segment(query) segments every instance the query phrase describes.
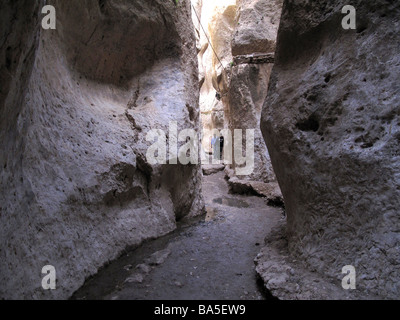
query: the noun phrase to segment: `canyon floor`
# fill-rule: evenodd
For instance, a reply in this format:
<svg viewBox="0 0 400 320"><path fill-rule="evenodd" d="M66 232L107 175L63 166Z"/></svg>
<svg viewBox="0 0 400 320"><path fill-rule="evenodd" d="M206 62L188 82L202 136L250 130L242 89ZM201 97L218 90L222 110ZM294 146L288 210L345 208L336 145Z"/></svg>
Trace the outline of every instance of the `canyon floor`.
<svg viewBox="0 0 400 320"><path fill-rule="evenodd" d="M263 198L252 196L230 195L224 172L219 172L209 176L204 176L203 191L208 214L192 222L180 223L176 231L161 238L147 242L138 248L128 252L104 268L95 276L88 280L84 286L75 293L72 299L84 300L88 299L123 300L165 299L213 300L217 299L238 300L259 300L271 298L258 279L255 270L254 260L264 242L264 238L283 217L282 209L268 206Z"/></svg>

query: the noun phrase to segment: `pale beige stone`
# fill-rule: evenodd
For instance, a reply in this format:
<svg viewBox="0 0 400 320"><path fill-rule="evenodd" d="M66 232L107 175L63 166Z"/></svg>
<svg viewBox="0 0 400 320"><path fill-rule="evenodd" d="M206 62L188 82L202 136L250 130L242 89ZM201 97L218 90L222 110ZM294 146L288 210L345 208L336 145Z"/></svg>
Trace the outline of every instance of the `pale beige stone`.
<svg viewBox="0 0 400 320"><path fill-rule="evenodd" d="M161 129L167 132L170 120L177 121L180 129L192 128L199 131L197 56L189 2L180 1L177 6L173 1L134 1L116 0L102 1L54 0L46 2L57 8L57 30L43 30L40 26L41 18L39 1L7 1L1 9L1 32L0 158L1 167L0 178L0 298L19 298L40 299L67 298L104 264L116 258L127 247L138 245L144 240L161 236L175 229L177 219L194 216L205 212L201 189L201 169L199 165L149 165L145 156L149 143L145 141L149 129ZM57 273L57 291L43 291L41 269L48 264L55 266Z"/></svg>

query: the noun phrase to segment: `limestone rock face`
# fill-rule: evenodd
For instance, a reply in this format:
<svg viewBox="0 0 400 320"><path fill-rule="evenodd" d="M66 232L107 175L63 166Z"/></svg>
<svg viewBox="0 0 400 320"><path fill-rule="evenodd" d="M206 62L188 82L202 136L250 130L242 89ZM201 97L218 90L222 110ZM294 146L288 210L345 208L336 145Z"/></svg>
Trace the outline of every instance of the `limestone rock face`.
<svg viewBox="0 0 400 320"><path fill-rule="evenodd" d="M204 131L204 135L202 141L205 152L211 152L211 141L212 135L210 130L216 129L220 130L226 127L226 121L223 102L216 98L216 93L224 94L227 90L226 83L227 85L225 69L232 62L231 45L232 34L235 28L236 8L236 0L222 0L218 1L206 0L198 1L192 1L194 10L193 15L194 24L198 35L198 52L200 80L200 100L201 120Z"/></svg>
<svg viewBox="0 0 400 320"><path fill-rule="evenodd" d="M236 129L243 129L243 148L245 148L247 136L246 129L254 130L255 134L254 147L254 172L245 178L257 181L271 182L276 180L266 145L261 132L260 128L261 108L266 97L270 74L273 64L243 64L232 67L232 73L228 96L227 100L226 115L229 120L229 125L232 132Z"/></svg>
<svg viewBox="0 0 400 320"><path fill-rule="evenodd" d="M0 244L0 298L67 298L105 263L117 257L126 247L140 244L143 240L167 234L176 227L176 220L200 214L204 208L201 192L201 166L191 165L150 165L146 159L146 152L152 143L145 140L150 129L160 129L167 133L170 121L177 121L179 129L192 128L199 131L197 61L193 28L189 2L162 1L90 0L46 1L57 9L57 30L43 30L40 26L42 1L7 1L1 9L1 42L0 149ZM53 265L57 272L57 291L44 291L41 286L42 266Z"/></svg>
<svg viewBox="0 0 400 320"><path fill-rule="evenodd" d="M262 116L262 130L268 146L274 169L284 196L288 222L289 252L299 261L304 261L308 269L338 280L344 277L341 273L343 266L353 265L357 272L357 289L370 291L384 297L398 298L400 291L400 232L399 228L400 222L400 85L397 79L400 73L399 34L400 3L393 1L356 1L351 4L357 9L357 30L344 30L341 23L344 16L340 11L349 2L340 0L311 2L303 0L287 0L284 4L281 26L279 31L275 64Z"/></svg>
<svg viewBox="0 0 400 320"><path fill-rule="evenodd" d="M232 133L237 129L242 129L244 136L244 146L246 129L251 129L255 131L255 139L254 170L252 174L239 178L267 182L276 181L267 149L260 130L261 108L267 94L268 83L272 66L270 60L263 61L254 59L248 56L260 53L274 55L277 31L282 3L280 0L261 0L241 1L225 0L216 2L211 0L193 1L195 28L199 36L198 41L200 77L199 81L201 85L200 97L201 120L204 131L202 143L205 152L212 153L211 140L214 133L210 130L230 129ZM219 98L215 97L218 92Z"/></svg>
<svg viewBox="0 0 400 320"><path fill-rule="evenodd" d="M240 55L244 55L257 52L274 52L282 7L283 0L238 0L239 14L237 28L232 41L232 54L235 56Z"/></svg>
<svg viewBox="0 0 400 320"><path fill-rule="evenodd" d="M234 57L234 63L230 71L228 95L225 100L225 113L229 121L230 130L242 129L244 135L247 129L252 129L255 133L254 170L252 174L239 178L255 181L261 181L267 183L277 181L272 167L267 148L260 129L261 109L267 95L270 76L273 63L254 59L254 55L268 55L273 57L275 49L277 30L279 23L282 1L268 0L252 0L250 1L239 1L237 16L237 22L232 43L232 53ZM245 148L245 141L242 146Z"/></svg>

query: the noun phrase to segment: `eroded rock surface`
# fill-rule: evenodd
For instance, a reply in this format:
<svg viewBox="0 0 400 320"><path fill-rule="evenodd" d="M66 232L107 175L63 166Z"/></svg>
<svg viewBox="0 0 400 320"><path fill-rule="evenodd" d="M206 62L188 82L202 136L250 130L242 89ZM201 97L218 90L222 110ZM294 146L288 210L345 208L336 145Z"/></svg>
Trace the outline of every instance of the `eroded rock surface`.
<svg viewBox="0 0 400 320"><path fill-rule="evenodd" d="M226 106L226 114L229 121L229 126L232 132L238 129L242 129L243 135L243 150L246 150L246 143L249 138L246 131L247 129L254 130L254 167L253 172L245 177L239 177L256 181L271 182L276 180L267 148L260 129L261 108L267 94L268 85L272 64L241 64L232 68L232 74ZM237 168L235 162L233 168Z"/></svg>
<svg viewBox="0 0 400 320"><path fill-rule="evenodd" d="M222 101L217 98L217 92L221 96L226 95L227 89L227 72L225 68L229 67L233 60L231 52L231 42L235 25L237 8L235 0L222 0L218 1L206 0L201 1L193 1L193 19L198 39L197 38L199 64L200 100L201 120L204 131L204 135L202 139L202 145L206 153L212 151L211 142L212 135L211 130L215 129L220 130L227 127L227 120L224 113L224 106Z"/></svg>
<svg viewBox="0 0 400 320"><path fill-rule="evenodd" d="M254 170L250 175L238 177L242 180L261 181L267 183L277 181L271 163L268 151L260 129L261 109L267 95L269 81L271 73L282 4L282 0L252 0L250 1L238 1L237 21L232 41L232 53L234 62L230 71L227 97L224 101L226 116L229 120L229 126L230 130L242 129L244 134L248 128L255 131ZM245 150L246 141L243 141L243 149Z"/></svg>
<svg viewBox="0 0 400 320"><path fill-rule="evenodd" d="M357 30L344 30L341 23L344 16L340 10L349 3L341 0L312 2L286 0L284 6L268 97L264 105L262 117L262 130L268 146L275 172L284 196L288 222L288 246L290 255L310 270L317 272L322 276L337 279L345 265L353 265L357 271L357 289L387 298L398 298L400 290L400 232L399 228L400 182L400 88L398 77L400 72L399 37L400 4L395 1L356 1L351 4L357 9Z"/></svg>
<svg viewBox="0 0 400 320"><path fill-rule="evenodd" d="M278 31L283 0L238 0L239 14L237 25L238 25L232 41L232 52L233 56L244 55L251 53L262 52L274 52L275 50L277 33Z"/></svg>
<svg viewBox="0 0 400 320"><path fill-rule="evenodd" d="M324 277L315 270L306 268L298 259L289 253L288 248L288 242L285 234L286 222L282 219L279 223L265 239L265 245L255 259L256 271L261 277L265 286L272 296L281 300L377 300L381 298L377 295L358 290L344 290L342 284L343 274L339 274L334 278Z"/></svg>
<svg viewBox="0 0 400 320"><path fill-rule="evenodd" d="M199 36L198 41L201 91L200 96L201 119L204 132L202 143L204 150L208 153L212 152L211 139L214 133L209 130L231 129L232 135L235 129L243 129L243 145L245 149L246 129L255 130L255 140L254 169L253 173L239 178L257 181L269 182L276 181L267 149L260 130L261 109L267 94L268 84L274 56L277 32L282 4L282 0L220 1L203 0L205 1L193 1L196 30ZM233 137L225 137L226 142Z"/></svg>
<svg viewBox="0 0 400 320"><path fill-rule="evenodd" d="M137 245L146 239L157 237L172 231L176 226L176 220L202 213L204 205L201 193L201 171L199 166L161 165L150 165L146 160L145 154L150 143L145 140L149 129L161 129L167 132L170 120L178 121L179 129L188 128L199 129L197 59L189 2L160 1L90 0L83 5L79 0L63 1L46 1L57 9L57 30L42 30L40 26L42 2L32 1L6 2L1 11L1 37L0 154L1 171L0 178L0 271L0 298L67 298L104 264L118 256L125 247ZM56 266L58 290L45 292L41 287L41 269L48 264Z"/></svg>

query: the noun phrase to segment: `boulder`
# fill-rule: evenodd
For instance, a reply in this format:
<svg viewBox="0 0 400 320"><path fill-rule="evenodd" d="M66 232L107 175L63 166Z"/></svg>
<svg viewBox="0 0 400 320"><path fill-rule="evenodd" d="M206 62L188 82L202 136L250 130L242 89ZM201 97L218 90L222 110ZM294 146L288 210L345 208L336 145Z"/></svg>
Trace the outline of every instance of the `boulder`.
<svg viewBox="0 0 400 320"><path fill-rule="evenodd" d="M260 52L274 52L276 43L277 34L279 26L283 0L238 0L238 14L239 14L236 31L232 40L232 52L233 56L243 55Z"/></svg>
<svg viewBox="0 0 400 320"><path fill-rule="evenodd" d="M255 195L261 197L266 198L268 204L274 206L284 206L283 197L279 186L277 182L270 182L266 183L261 181L253 181L246 179L240 179L235 175L234 171L228 168L225 168L226 180L227 178L230 193L237 194Z"/></svg>
<svg viewBox="0 0 400 320"><path fill-rule="evenodd" d="M210 175L217 173L224 170L225 169L225 165L222 164L218 165L219 164L215 165L212 164L208 165L203 165L202 167L203 175L207 176Z"/></svg>

